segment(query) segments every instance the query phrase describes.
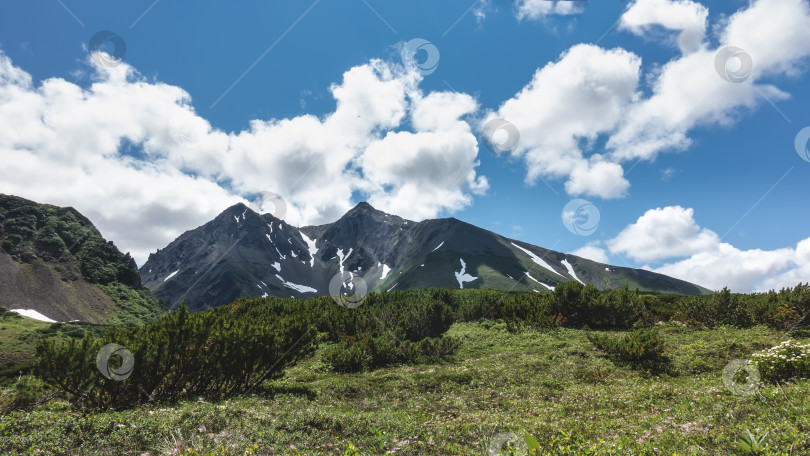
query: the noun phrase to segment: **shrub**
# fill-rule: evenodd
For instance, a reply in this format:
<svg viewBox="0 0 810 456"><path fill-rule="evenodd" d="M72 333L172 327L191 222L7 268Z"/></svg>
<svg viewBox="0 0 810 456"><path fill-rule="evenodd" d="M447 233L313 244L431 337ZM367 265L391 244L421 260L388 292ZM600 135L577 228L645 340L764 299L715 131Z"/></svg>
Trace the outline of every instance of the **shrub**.
<svg viewBox="0 0 810 456"><path fill-rule="evenodd" d="M760 373L761 379L768 382L775 382L797 378L810 378L810 343L804 344L790 340L787 340L774 347L765 350L752 355L752 363L756 366Z"/></svg>
<svg viewBox="0 0 810 456"><path fill-rule="evenodd" d="M359 345L350 345L346 343L341 343L326 350L324 354L324 362L330 366L336 372L345 373L358 372L362 371L366 366L370 365L370 361L363 350Z"/></svg>
<svg viewBox="0 0 810 456"><path fill-rule="evenodd" d="M83 339L59 343L47 338L38 344L36 374L45 381L76 398L84 399L94 406L102 408L123 408L147 401L173 401L201 396L224 397L244 392L265 379L280 375L284 369L311 351L314 332L300 313L276 315L266 312L247 312L237 318L224 318L216 312L206 312L190 315L184 305L151 325L132 330L113 330L101 338L88 335ZM110 343L123 345L134 357L134 366L129 377L119 381L106 378L97 367L97 356L101 348Z"/></svg>
<svg viewBox="0 0 810 456"><path fill-rule="evenodd" d="M410 341L416 342L429 337L437 337L444 333L453 324L453 316L448 305L441 301L430 298L425 298L409 304L402 309L399 318L399 325L404 333L405 338Z"/></svg>
<svg viewBox="0 0 810 456"><path fill-rule="evenodd" d="M449 337L443 337L439 338L426 338L416 343L407 341L403 342L399 348L398 355L401 361L406 363L429 362L433 362L441 359L454 353L459 344L456 339Z"/></svg>
<svg viewBox="0 0 810 456"><path fill-rule="evenodd" d="M23 239L21 235L15 234L9 234L3 241L2 247L4 251L11 254L15 252L15 248L22 243Z"/></svg>
<svg viewBox="0 0 810 456"><path fill-rule="evenodd" d="M64 242L58 235L55 229L51 226L47 226L42 229L37 237L35 244L37 251L41 257L49 258L58 258L67 248Z"/></svg>
<svg viewBox="0 0 810 456"><path fill-rule="evenodd" d="M655 361L663 358L664 347L656 329L639 329L633 331L622 337L612 337L607 335L589 334L587 336L590 342L597 348L605 352L611 357L624 361L636 363L647 361Z"/></svg>
<svg viewBox="0 0 810 456"><path fill-rule="evenodd" d="M796 338L806 339L810 339L810 329L797 329L789 332L789 335Z"/></svg>
<svg viewBox="0 0 810 456"><path fill-rule="evenodd" d="M458 344L456 340L450 337L434 338L426 338L417 342L405 341L399 342L390 334L375 337L367 335L358 340L351 338L347 338L339 343L328 348L323 355L324 360L334 371L346 373L387 366L399 363L410 364L435 361L453 353Z"/></svg>

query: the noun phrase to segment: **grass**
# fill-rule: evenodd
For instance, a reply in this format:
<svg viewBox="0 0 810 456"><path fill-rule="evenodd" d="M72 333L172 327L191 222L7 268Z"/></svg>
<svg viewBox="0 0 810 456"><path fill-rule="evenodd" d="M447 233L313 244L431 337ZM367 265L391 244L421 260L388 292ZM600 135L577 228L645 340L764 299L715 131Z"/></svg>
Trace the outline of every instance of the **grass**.
<svg viewBox="0 0 810 456"><path fill-rule="evenodd" d="M673 324L659 327L671 365L666 374L651 373L611 361L587 340L588 331L565 329L543 332L509 333L503 323L456 323L447 334L463 341L453 360L438 365L398 366L355 374L336 374L327 370L321 359L322 350L290 370L283 379L263 384L249 395L219 402L198 401L175 404L157 404L126 411L88 414L60 399L23 410L0 414L0 454L66 455L71 454L171 454L173 450L191 447L203 453L242 454L246 446L258 445L255 454L342 455L353 444L361 455L487 455L490 442L503 432L529 431L542 445L552 441L560 446L587 443L602 449L592 454L739 454L736 443L745 429L770 431L769 446L777 454L807 454L810 450L810 417L810 382L802 381L779 386L763 386L757 396L734 396L725 389L721 376L723 368L732 359L743 358L788 338L786 333L765 328L696 330ZM13 387L0 390L0 406L17 392Z"/></svg>
<svg viewBox="0 0 810 456"><path fill-rule="evenodd" d="M49 323L39 321L10 312L4 312L0 309L0 384L4 383L4 372L17 364L30 364L34 361L37 342L44 338L56 337L61 340L67 340L71 338L82 338L87 332L99 335L106 330L107 326L81 322L67 323Z"/></svg>
<svg viewBox="0 0 810 456"><path fill-rule="evenodd" d="M0 317L0 365L8 363L16 363L32 359L34 356L36 340L40 339L37 330L46 330L51 324L23 317L10 312Z"/></svg>

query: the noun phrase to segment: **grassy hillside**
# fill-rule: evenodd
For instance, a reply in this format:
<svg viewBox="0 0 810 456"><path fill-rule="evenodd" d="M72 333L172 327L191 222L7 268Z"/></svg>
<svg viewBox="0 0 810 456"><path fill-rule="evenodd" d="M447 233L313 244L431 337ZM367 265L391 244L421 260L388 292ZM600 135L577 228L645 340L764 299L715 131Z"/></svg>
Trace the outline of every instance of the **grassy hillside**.
<svg viewBox="0 0 810 456"><path fill-rule="evenodd" d="M63 341L82 338L89 333L99 335L105 330L105 326L79 322L69 323L47 323L24 317L0 307L0 383L2 383L7 375L14 376L21 370L28 372L33 364L36 344L39 340L47 338L56 338Z"/></svg>
<svg viewBox="0 0 810 456"><path fill-rule="evenodd" d="M12 454L197 454L245 454L246 447L255 454L314 455L364 454L437 455L487 455L489 445L503 433L529 431L550 452L542 454L743 454L735 448L743 430L770 431L770 454L806 454L810 449L810 401L810 382L798 381L781 385L765 385L753 396L735 396L725 388L721 375L724 365L791 337L788 333L763 327L691 329L675 323L658 326L670 364L667 372L651 374L610 360L585 337L593 331L561 328L547 331L509 332L503 322L455 323L447 333L464 341L452 359L440 364L389 367L355 374L337 374L329 370L323 360L326 344L279 380L266 383L249 394L223 401L191 401L167 405L148 405L126 411L81 413L62 399L0 416L0 452ZM4 389L0 399L8 401L15 388ZM36 388L22 378L26 388Z"/></svg>
<svg viewBox="0 0 810 456"><path fill-rule="evenodd" d="M8 312L4 309L0 307L0 365L8 363L16 363L26 361L33 359L35 343L42 336L37 332L46 330L50 327L49 323L42 322L20 316L16 313Z"/></svg>
<svg viewBox="0 0 810 456"><path fill-rule="evenodd" d="M9 308L30 308L59 321L79 320L99 324L125 324L138 325L155 319L166 312L163 305L142 287L137 267L130 255L120 252L114 244L105 240L89 220L73 208L63 208L34 202L17 197L0 194L0 305Z"/></svg>

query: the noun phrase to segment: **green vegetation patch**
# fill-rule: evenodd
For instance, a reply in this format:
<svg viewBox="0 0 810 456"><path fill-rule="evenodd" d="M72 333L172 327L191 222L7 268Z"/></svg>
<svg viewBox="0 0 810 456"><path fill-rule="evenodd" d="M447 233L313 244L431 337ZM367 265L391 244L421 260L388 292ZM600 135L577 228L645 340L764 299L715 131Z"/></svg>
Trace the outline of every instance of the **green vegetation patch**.
<svg viewBox="0 0 810 456"><path fill-rule="evenodd" d="M761 385L754 396L736 396L724 387L722 372L728 361L777 345L789 338L786 332L759 326L751 328L688 329L678 324L660 325L659 336L664 342L664 355L672 359L673 371L656 377L605 358L588 340L589 330L563 328L540 331L508 332L503 324L455 323L445 334L464 341L451 360L433 364L399 365L349 374L335 373L323 363L325 345L286 370L283 377L269 381L249 393L222 400L190 400L167 404L147 403L139 407L118 411L81 411L60 398L27 409L21 405L0 414L0 440L3 450L15 454L152 454L165 454L190 448L200 453L241 455L256 444L255 455L337 455L354 447L357 455L401 454L408 455L485 455L511 433L521 437L528 431L547 454L636 455L745 455L739 444L748 429L758 438L768 431L766 455L805 454L810 451L810 402L804 400L810 392L810 382L797 380L779 385ZM704 353L713 353L708 370L696 373L692 363ZM12 387L0 390L0 398L11 398L16 390ZM618 339L628 334L624 331L599 332ZM35 383L20 388L36 391ZM600 375L594 382L589 373Z"/></svg>

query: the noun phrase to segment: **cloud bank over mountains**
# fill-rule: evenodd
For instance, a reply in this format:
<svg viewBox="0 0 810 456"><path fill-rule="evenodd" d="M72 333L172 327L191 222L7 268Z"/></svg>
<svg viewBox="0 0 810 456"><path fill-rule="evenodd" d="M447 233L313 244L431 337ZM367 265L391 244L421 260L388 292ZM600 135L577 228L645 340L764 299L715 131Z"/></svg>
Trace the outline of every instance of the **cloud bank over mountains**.
<svg viewBox="0 0 810 456"><path fill-rule="evenodd" d="M668 206L649 210L602 246L598 243L591 243L571 253L607 264L610 252L616 258L628 258L646 265L641 268L698 284L716 291L726 286L735 291L741 292L764 291L794 286L801 282L810 281L810 237L800 241L796 246L772 250L751 249L741 250L726 242L715 232L699 225L695 219L693 209L676 206Z"/></svg>

